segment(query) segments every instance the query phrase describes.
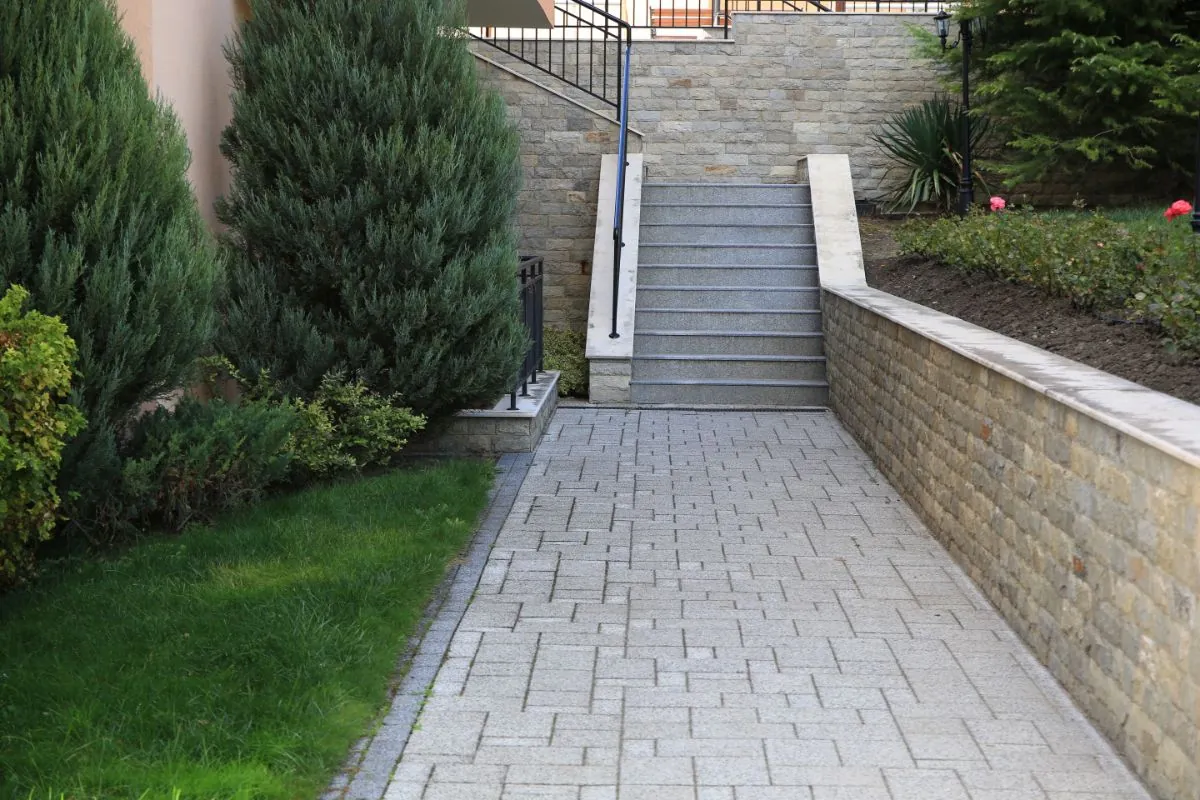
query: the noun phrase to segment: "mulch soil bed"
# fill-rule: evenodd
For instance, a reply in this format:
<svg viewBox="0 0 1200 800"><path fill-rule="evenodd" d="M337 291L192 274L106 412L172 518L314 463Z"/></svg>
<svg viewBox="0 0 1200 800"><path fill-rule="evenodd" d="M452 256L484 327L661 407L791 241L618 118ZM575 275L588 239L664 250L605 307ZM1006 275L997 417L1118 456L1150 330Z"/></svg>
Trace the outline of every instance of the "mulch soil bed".
<svg viewBox="0 0 1200 800"><path fill-rule="evenodd" d="M1118 312L1089 312L1074 307L1068 300L1048 296L1037 289L978 274L961 273L924 259L898 256L892 232L896 223L887 220L863 219L862 225L868 284L873 287L1184 400L1200 405L1200 357L1171 355L1164 347L1159 334L1148 326L1123 320Z"/></svg>

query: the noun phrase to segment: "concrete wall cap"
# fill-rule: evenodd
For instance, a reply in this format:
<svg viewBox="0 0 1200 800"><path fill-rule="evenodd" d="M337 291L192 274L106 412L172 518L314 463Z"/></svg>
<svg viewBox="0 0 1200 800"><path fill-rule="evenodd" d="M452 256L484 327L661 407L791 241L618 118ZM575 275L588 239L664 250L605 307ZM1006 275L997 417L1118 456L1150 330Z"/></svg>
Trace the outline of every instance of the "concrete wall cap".
<svg viewBox="0 0 1200 800"><path fill-rule="evenodd" d="M874 312L985 367L995 371L1105 425L1137 439L1192 466L1200 469L1200 407L931 309L866 286L822 286L825 290Z"/></svg>

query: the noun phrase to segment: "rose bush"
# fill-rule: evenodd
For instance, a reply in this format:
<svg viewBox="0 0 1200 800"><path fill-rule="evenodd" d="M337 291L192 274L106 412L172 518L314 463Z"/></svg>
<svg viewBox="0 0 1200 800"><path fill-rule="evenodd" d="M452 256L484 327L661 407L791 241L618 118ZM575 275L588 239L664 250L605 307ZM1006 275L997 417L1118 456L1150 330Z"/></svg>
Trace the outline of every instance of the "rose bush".
<svg viewBox="0 0 1200 800"><path fill-rule="evenodd" d="M914 221L901 228L898 237L902 253L927 257L958 270L979 272L1038 287L1051 294L1069 298L1078 307L1114 311L1129 319L1146 322L1162 330L1168 348L1200 352L1200 262L1197 258L1195 237L1187 225L1166 225L1156 213L1139 219L1119 220L1100 214L1015 212L974 214L963 220ZM1165 214L1171 220L1192 213L1192 205L1179 200Z"/></svg>

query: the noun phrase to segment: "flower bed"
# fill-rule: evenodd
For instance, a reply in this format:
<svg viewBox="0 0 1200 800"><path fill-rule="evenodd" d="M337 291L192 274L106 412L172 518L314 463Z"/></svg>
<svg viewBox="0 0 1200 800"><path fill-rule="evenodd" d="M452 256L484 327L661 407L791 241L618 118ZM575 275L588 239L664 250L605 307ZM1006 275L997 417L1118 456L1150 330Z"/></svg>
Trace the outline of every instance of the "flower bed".
<svg viewBox="0 0 1200 800"><path fill-rule="evenodd" d="M903 254L926 257L963 272L978 272L1033 286L1088 310L1116 311L1127 319L1147 322L1160 330L1169 349L1200 351L1200 240L1181 219L1191 212L1176 203L1165 216L1158 212L1122 212L1114 214L999 210L995 213L972 215L964 220L948 219L908 223L896 235Z"/></svg>

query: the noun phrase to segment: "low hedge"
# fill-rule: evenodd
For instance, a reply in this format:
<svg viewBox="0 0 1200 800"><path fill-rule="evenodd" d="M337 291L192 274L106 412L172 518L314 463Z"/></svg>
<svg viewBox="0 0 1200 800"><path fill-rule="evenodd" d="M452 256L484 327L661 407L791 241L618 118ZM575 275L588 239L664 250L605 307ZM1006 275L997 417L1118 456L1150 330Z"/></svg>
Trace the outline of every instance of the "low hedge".
<svg viewBox="0 0 1200 800"><path fill-rule="evenodd" d="M1160 213L1128 214L1116 217L1098 213L1039 213L1023 210L971 215L964 220L950 219L911 222L901 228L897 237L902 254L923 256L958 270L984 273L1040 288L1053 295L1066 297L1082 309L1122 309L1127 317L1159 326L1172 350L1200 351L1200 259L1197 254L1200 243L1184 220L1164 220Z"/></svg>
<svg viewBox="0 0 1200 800"><path fill-rule="evenodd" d="M337 375L326 376L312 400L294 400L283 396L266 377L251 386L224 359L206 359L204 379L214 397L209 403L187 396L173 409L161 408L138 421L126 446L122 484L105 503L102 516L110 537L156 529L179 531L192 522L207 522L222 512L257 502L272 488L296 488L321 480L388 465L405 446L411 434L424 428L424 418L399 405L399 398L374 394L361 381L349 381ZM239 398L233 403L221 398L215 384L226 378L236 383Z"/></svg>
<svg viewBox="0 0 1200 800"><path fill-rule="evenodd" d="M17 582L32 567L33 549L38 542L49 539L58 521L59 496L56 487L62 451L67 440L79 432L85 424L83 416L68 400L77 349L63 321L23 309L29 293L20 286L11 286L0 301L0 587Z"/></svg>
<svg viewBox="0 0 1200 800"><path fill-rule="evenodd" d="M589 368L585 352L586 346L586 335L575 331L550 328L544 328L544 365L547 370L560 372L558 391L560 396L567 397L587 398L589 389Z"/></svg>

